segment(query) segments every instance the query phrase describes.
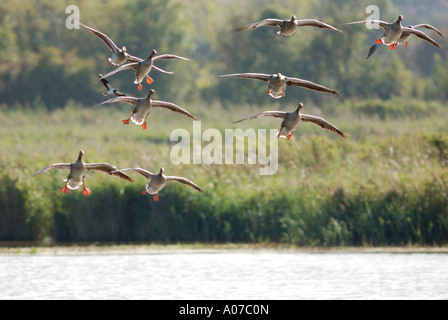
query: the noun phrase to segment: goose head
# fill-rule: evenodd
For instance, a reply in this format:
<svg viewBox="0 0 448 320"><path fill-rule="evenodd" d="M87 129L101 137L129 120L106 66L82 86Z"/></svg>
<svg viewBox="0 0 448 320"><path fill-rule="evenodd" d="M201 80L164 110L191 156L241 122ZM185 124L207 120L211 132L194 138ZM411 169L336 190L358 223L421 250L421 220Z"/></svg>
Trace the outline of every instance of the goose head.
<svg viewBox="0 0 448 320"><path fill-rule="evenodd" d="M150 57L152 58L157 55L157 52L154 48L151 52Z"/></svg>
<svg viewBox="0 0 448 320"><path fill-rule="evenodd" d="M78 159L79 159L80 161L83 156L84 155L84 151L82 149L79 153Z"/></svg>
<svg viewBox="0 0 448 320"><path fill-rule="evenodd" d="M148 94L147 99L149 99L155 92L155 90L153 89L151 89Z"/></svg>
<svg viewBox="0 0 448 320"><path fill-rule="evenodd" d="M274 75L274 77L278 79L282 79L283 77L283 76L280 72Z"/></svg>
<svg viewBox="0 0 448 320"><path fill-rule="evenodd" d="M300 103L299 104L297 108L296 111L298 114L299 112L303 107L304 106L302 102Z"/></svg>
<svg viewBox="0 0 448 320"><path fill-rule="evenodd" d="M291 22L297 21L296 20L296 16L294 14L291 18Z"/></svg>
<svg viewBox="0 0 448 320"><path fill-rule="evenodd" d="M157 54L157 52L154 48L145 60L152 60Z"/></svg>
<svg viewBox="0 0 448 320"><path fill-rule="evenodd" d="M404 18L403 19L403 15L400 15L397 20L397 22L401 22Z"/></svg>
<svg viewBox="0 0 448 320"><path fill-rule="evenodd" d="M161 176L163 174L164 170L163 166L162 168L161 166L159 173Z"/></svg>

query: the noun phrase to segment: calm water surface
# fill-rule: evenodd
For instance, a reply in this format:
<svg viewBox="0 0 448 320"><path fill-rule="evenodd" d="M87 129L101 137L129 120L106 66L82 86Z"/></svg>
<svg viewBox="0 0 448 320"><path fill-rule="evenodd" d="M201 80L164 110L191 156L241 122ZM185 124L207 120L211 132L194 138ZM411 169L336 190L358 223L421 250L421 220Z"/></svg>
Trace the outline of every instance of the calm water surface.
<svg viewBox="0 0 448 320"><path fill-rule="evenodd" d="M341 253L304 253L267 251L267 252L218 251L202 253L184 253L132 254L44 256L38 255L0 255L0 299L252 299L439 299L448 299L448 254L435 254Z"/></svg>

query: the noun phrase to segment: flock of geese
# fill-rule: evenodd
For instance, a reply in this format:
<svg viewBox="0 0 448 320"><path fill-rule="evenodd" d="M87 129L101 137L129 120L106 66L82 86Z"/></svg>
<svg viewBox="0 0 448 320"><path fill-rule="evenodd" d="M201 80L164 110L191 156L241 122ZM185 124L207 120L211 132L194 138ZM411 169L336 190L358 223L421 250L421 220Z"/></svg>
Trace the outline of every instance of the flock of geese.
<svg viewBox="0 0 448 320"><path fill-rule="evenodd" d="M151 99L156 90L150 89L146 97L140 98L128 96L112 86L106 78L124 70L135 70L135 82L139 91L143 89L142 81L151 84L155 81L149 76L149 72L153 69L163 73L173 74L155 66L154 62L161 59L175 59L189 61L190 59L175 55L167 54L158 55L156 50L152 50L145 60L128 53L125 46L119 47L105 34L86 25L80 24L100 39L112 52L112 56L108 59L109 65L113 70L104 75L100 74L99 79L107 90L103 95L113 95L117 96L97 105L113 103L127 103L135 106L129 118L121 121L128 125L130 121L146 130L147 126L146 122L151 109L155 107L165 108L184 115L194 120L199 120L187 111L174 103ZM190 186L199 191L204 191L192 181L183 177L171 176L166 176L162 167L157 175L141 168L134 168L118 169L114 166L107 163L85 163L81 160L85 152L81 150L76 161L72 163L55 163L45 167L36 172L32 176L54 169L70 170L61 192L65 193L83 186L83 194L87 196L92 192L85 186L85 171L98 170L133 183L133 179L123 172L133 171L150 180L142 194L151 194L154 200L158 202L158 194L164 187L168 181L177 181ZM395 50L398 45L404 44L408 46L408 40L413 35L422 39L441 49L439 43L417 28L424 28L435 31L439 35L443 37L442 33L432 26L425 24L403 27L401 22L404 18L401 14L393 24L378 20L359 21L351 22L346 24L376 24L384 29L384 33L369 50L368 58L383 44ZM290 86L302 87L311 90L336 95L340 95L337 91L312 82L307 80L285 76L280 73L274 74L252 73L233 73L219 76L225 77L258 80L266 82L268 86L268 95L276 99L284 97L286 88ZM234 122L237 123L262 117L271 117L283 119L277 137L285 137L289 140L292 134L296 129L300 122L308 122L313 123L342 137L347 138L344 133L325 119L315 116L299 113L304 106L301 101L297 108L292 112L274 111L267 111L255 114ZM307 19L299 20L293 15L290 20L266 19L241 27L233 29L237 32L262 27L275 27L280 29L276 34L286 37L293 35L299 27L310 26L340 32L342 31L330 25L314 19Z"/></svg>

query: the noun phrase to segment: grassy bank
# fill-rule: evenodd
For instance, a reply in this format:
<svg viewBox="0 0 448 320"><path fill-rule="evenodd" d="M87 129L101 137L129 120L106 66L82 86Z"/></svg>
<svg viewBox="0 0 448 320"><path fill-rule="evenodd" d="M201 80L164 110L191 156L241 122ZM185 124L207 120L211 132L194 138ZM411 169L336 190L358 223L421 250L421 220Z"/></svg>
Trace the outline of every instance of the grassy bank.
<svg viewBox="0 0 448 320"><path fill-rule="evenodd" d="M226 243L222 244L206 243L144 244L85 243L70 245L45 244L7 243L0 243L0 255L39 255L43 256L68 255L119 255L124 254L128 255L137 254L188 254L245 252L260 253L268 252L285 253L342 254L352 253L375 254L379 253L402 254L412 254L416 253L425 254L444 254L448 253L448 246L442 246L438 247L432 246L418 247L410 246L388 247L302 247L288 244L268 243Z"/></svg>
<svg viewBox="0 0 448 320"><path fill-rule="evenodd" d="M280 243L297 246L363 246L446 245L448 241L448 133L445 126L448 113L444 104L437 102L391 100L387 101L368 100L329 103L324 106L305 105L303 112L324 117L348 134L351 138L344 140L311 124L301 125L290 141L279 140L279 169L274 176L259 176L259 165L173 165L170 160L170 151L175 142L169 142L170 133L178 127L192 132L192 123L189 119L165 110L155 110L150 116L147 132L134 125L123 126L120 120L129 117L131 108L127 106L92 108L69 104L64 109L48 112L43 108L28 109L20 107L4 109L0 111L0 133L5 152L0 154L0 241L31 241L49 237L57 242L149 242ZM186 176L206 190L202 194L181 184L171 183L161 193L159 203L141 194L146 182L143 177L130 173L135 180L133 184L99 173L89 173L86 182L93 193L85 198L78 189L65 195L60 192L67 172L55 171L29 178L32 173L53 162L73 162L82 148L87 162L108 162L120 168L139 166L155 172L163 165L167 174ZM229 106L200 104L184 107L202 120L202 129L251 128L279 128L280 122L274 119L261 119L234 125L233 121L262 110L295 108L274 102L265 106Z"/></svg>

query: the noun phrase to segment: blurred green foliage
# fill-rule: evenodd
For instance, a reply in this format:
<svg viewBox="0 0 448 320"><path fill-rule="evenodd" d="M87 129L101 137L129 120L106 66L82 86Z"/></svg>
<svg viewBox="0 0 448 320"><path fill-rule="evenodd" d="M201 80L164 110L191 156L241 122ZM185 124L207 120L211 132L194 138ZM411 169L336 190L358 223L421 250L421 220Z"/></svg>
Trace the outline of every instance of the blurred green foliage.
<svg viewBox="0 0 448 320"><path fill-rule="evenodd" d="M395 52L382 48L369 59L365 59L368 49L381 34L382 30L368 30L360 25L345 25L350 21L367 19L366 8L371 3L367 0L359 1L346 0L328 1L282 1L282 7L268 0L250 0L243 3L233 0L211 2L199 0L138 0L129 2L121 0L99 1L82 0L71 3L79 6L81 22L108 34L120 47L125 45L130 53L145 58L152 49L157 49L159 54L170 53L188 57L193 61L158 61L157 65L167 70L174 71L175 75L167 75L153 70L152 75L156 80L154 87L163 97L192 102L216 100L234 104L244 103L257 104L266 102L266 86L257 81L217 78L220 74L240 72L281 73L319 83L343 92L344 98L376 97L383 99L399 96L419 98L446 99L448 81L447 52L418 39L411 39L409 48L401 47ZM27 105L41 103L50 109L63 107L70 99L84 105L97 104L102 88L97 77L109 70L106 62L111 52L100 40L85 29L66 29L65 22L68 16L65 10L68 3L63 1L34 0L20 1L4 0L0 5L0 102L10 105L16 103ZM289 39L278 37L274 28L262 28L233 33L233 27L272 17L287 19L293 14L301 18L317 18L341 29L341 33L309 27L301 28ZM405 23L434 23L430 20L414 21L415 13L406 19L409 10L400 10L389 0L377 1L382 20L393 21L400 12L405 15ZM131 95L137 95L133 72L125 71L110 77L112 84ZM317 103L327 101L325 95L303 89L290 89L284 101L309 100ZM446 39L428 31L432 37L447 47ZM436 1L433 5L443 10L444 2ZM447 24L436 26L446 33ZM402 8L413 6L401 4ZM424 14L422 19L431 18Z"/></svg>

